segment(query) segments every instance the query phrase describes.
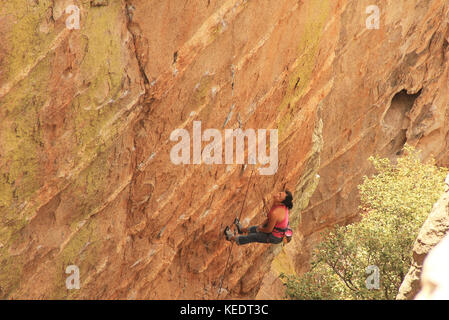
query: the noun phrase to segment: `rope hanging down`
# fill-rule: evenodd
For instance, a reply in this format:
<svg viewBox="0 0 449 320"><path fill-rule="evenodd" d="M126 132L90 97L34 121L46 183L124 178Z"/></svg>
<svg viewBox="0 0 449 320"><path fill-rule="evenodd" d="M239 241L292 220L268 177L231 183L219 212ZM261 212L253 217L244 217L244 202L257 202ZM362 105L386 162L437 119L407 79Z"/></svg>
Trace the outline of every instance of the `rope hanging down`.
<svg viewBox="0 0 449 320"><path fill-rule="evenodd" d="M223 281L225 277L228 266L232 252L233 247L235 242L232 242L229 254L225 267L222 278L220 282L220 287L218 291L217 298L218 298L220 294L222 289ZM247 189L245 194L244 201L243 201L239 217L238 216L239 222L243 211L247 196L251 179L253 175L254 169L252 169L250 177L248 182Z"/></svg>

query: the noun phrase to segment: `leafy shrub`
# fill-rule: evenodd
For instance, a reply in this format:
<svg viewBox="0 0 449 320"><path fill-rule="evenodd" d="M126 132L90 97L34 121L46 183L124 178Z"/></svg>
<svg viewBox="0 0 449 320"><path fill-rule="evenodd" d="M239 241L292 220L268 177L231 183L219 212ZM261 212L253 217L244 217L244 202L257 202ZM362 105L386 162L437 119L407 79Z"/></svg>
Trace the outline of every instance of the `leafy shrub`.
<svg viewBox="0 0 449 320"><path fill-rule="evenodd" d="M413 244L421 227L434 204L439 198L444 190L444 179L448 172L446 168L437 167L433 159L426 163L421 163L418 150L406 145L404 155L394 164L387 159L376 157L369 158L377 172L372 178L365 177L359 188L361 203L360 209L361 221L345 226L338 226L322 235L323 241L317 245L312 254L311 267L310 271L299 277L291 275L280 274L285 283L287 296L296 299L394 299L411 263ZM368 276L366 268L373 265L378 267L380 278L379 289L368 289L366 283Z"/></svg>

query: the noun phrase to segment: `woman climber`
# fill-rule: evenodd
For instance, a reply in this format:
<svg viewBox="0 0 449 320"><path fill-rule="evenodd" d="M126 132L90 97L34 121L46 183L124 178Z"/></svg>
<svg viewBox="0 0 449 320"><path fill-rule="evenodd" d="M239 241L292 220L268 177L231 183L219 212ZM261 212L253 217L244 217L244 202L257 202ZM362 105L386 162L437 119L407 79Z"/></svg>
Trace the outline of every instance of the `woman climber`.
<svg viewBox="0 0 449 320"><path fill-rule="evenodd" d="M255 242L262 243L268 243L277 244L283 241L284 236L291 236L291 230L289 227L288 210L293 207L293 200L291 192L287 190L273 194L273 204L268 214L267 218L262 225L245 228L241 225L237 217L234 222L240 235L233 234L228 225L224 231L227 241L234 241L239 245ZM247 235L242 235L243 233L247 233Z"/></svg>

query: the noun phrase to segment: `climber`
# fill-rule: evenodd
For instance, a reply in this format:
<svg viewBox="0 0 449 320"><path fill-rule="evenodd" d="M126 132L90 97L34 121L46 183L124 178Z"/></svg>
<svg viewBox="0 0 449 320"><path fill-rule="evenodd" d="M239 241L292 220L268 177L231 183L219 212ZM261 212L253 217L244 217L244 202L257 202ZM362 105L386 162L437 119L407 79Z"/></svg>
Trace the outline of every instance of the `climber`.
<svg viewBox="0 0 449 320"><path fill-rule="evenodd" d="M227 241L234 241L239 245L241 245L254 242L278 244L282 242L285 236L287 237L291 237L291 230L289 227L288 210L293 208L293 200L291 192L287 190L273 194L273 204L264 223L259 226L253 226L245 228L241 225L237 217L234 222L240 235L233 234L228 225L224 231ZM245 233L248 235L241 235Z"/></svg>

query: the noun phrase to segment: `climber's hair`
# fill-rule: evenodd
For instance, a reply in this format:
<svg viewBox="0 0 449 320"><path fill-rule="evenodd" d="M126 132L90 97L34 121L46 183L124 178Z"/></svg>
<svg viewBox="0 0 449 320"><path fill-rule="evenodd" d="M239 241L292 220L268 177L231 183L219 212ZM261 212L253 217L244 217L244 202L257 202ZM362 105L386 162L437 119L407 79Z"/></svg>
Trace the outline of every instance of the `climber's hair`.
<svg viewBox="0 0 449 320"><path fill-rule="evenodd" d="M291 192L288 190L284 190L285 194L286 192L286 196L285 198L282 202L288 209L292 209L293 205L293 198Z"/></svg>

